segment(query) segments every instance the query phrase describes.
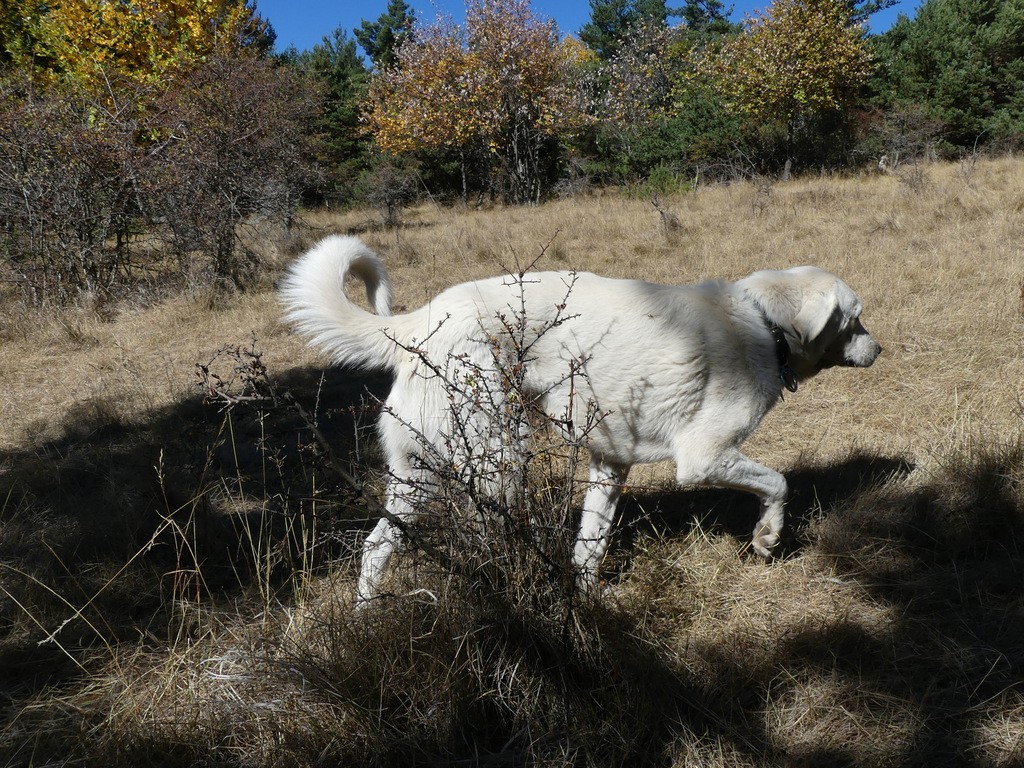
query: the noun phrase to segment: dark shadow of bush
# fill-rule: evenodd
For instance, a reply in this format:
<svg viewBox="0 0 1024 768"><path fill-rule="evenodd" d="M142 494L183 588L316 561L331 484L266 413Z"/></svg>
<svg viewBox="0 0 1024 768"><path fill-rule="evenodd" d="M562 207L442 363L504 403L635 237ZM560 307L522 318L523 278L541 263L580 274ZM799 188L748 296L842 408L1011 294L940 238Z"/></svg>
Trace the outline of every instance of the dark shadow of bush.
<svg viewBox="0 0 1024 768"><path fill-rule="evenodd" d="M6 593L0 612L10 629L0 637L0 699L76 672L75 659L90 648L137 638L140 630L159 639L169 631L164 611L169 601L181 598L207 601L244 594L261 563L254 562L253 532L274 555L274 585L285 587L293 567L318 567L350 553L367 521L356 497L321 465L309 430L293 410L258 403L226 412L197 395L128 421L100 402L78 406L62 416L59 436L0 452L0 564L0 584ZM363 441L374 420L373 398L385 396L391 380L381 373L293 370L274 382L315 409L318 426L345 462L374 463L372 440ZM315 499L317 506L317 562L303 558L303 543L294 535ZM36 644L60 626L58 642Z"/></svg>

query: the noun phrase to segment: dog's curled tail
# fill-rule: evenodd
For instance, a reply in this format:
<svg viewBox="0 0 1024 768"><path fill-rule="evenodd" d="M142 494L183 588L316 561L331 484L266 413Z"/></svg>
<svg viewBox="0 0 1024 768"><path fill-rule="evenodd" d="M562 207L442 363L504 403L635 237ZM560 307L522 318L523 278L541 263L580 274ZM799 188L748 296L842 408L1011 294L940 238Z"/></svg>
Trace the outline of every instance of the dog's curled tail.
<svg viewBox="0 0 1024 768"><path fill-rule="evenodd" d="M279 288L279 298L285 309L285 319L310 340L310 344L324 349L336 363L391 368L395 365L399 351L395 341L394 325L399 318L391 317L391 283L386 269L379 257L358 238L349 236L332 236L321 241L291 265ZM364 282L370 304L374 307L376 315L363 310L349 299L345 291L349 276L356 276Z"/></svg>

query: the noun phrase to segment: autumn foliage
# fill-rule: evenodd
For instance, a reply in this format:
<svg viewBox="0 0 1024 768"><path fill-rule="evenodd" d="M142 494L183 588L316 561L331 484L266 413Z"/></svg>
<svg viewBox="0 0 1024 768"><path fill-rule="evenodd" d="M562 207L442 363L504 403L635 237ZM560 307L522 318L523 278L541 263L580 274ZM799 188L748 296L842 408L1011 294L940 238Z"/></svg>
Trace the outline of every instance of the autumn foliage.
<svg viewBox="0 0 1024 768"><path fill-rule="evenodd" d="M0 18L0 116L0 279L19 287L30 304L74 302L82 295L110 298L147 279L164 286L187 275L204 275L204 282L231 288L245 285L253 274L254 254L245 230L261 222L287 222L311 166L302 158L315 87L261 54L273 40L272 32L245 0L67 0L53 4L22 0L13 14L6 6ZM158 249L158 264L148 257Z"/></svg>
<svg viewBox="0 0 1024 768"><path fill-rule="evenodd" d="M792 156L795 136L813 119L825 113L841 113L867 81L873 67L863 29L852 21L851 4L835 0L778 0L739 30L725 23L717 7L691 4L684 23L671 26L664 13L644 15L625 27L614 53L603 58L570 36L561 39L555 25L536 18L527 0L468 0L465 27L444 21L416 29L399 51L396 63L375 73L365 114L366 124L380 148L398 154L434 152L461 164L465 191L467 169L487 169L483 186L515 203L539 200L551 169L568 156L596 158L591 167L612 169L608 180L631 182L635 173L651 173L653 164L668 169L735 145L741 124L750 136L776 125L787 157Z"/></svg>
<svg viewBox="0 0 1024 768"><path fill-rule="evenodd" d="M8 108L36 108L44 96L77 107L48 126L76 126L70 146L102 144L111 137L109 115L143 121L117 139L110 169L118 169L122 151L161 159L186 146L178 132L161 122L164 107L186 94L175 93L212 63L261 62L251 70L258 79L302 80L287 98L316 97L320 101L291 147L309 143L304 176L314 181L285 197L311 202L383 201L387 221L394 222L403 202L426 191L438 197L535 203L549 196L571 194L597 182L667 192L688 188L696 180L839 167L888 155L970 149L987 142L1010 148L1021 145L1021 5L927 0L917 21L900 20L884 35L868 35L864 21L893 0L776 0L739 26L720 0L685 0L671 7L663 0L591 0L591 21L572 36L535 12L536 0L467 0L465 23L421 21L428 0L389 0L386 12L351 32L339 28L311 51L271 52L274 34L251 0L0 0L0 85L13 83ZM249 104L215 92L208 105L229 105L244 120ZM267 156L277 169L297 163L293 152L285 164ZM56 138L40 128L39 147ZM223 252L231 238L222 232L216 249ZM219 178L233 178L222 157ZM20 132L34 120L12 119ZM176 156L182 161L202 154L188 150ZM24 93L11 74L28 78ZM12 153L26 149L8 139Z"/></svg>
<svg viewBox="0 0 1024 768"><path fill-rule="evenodd" d="M489 166L507 198L520 203L540 199L545 145L583 125L588 119L586 96L578 81L581 65L591 54L572 37L561 41L554 25L533 15L528 0L468 0L465 27L442 21L417 31L399 50L397 65L379 72L372 82L366 120L379 146L392 153L436 148L455 152L464 163L472 157Z"/></svg>
<svg viewBox="0 0 1024 768"><path fill-rule="evenodd" d="M254 6L245 0L126 0L120 3L101 0L63 0L59 3L47 4L29 0L15 0L14 6L22 6L19 26L10 27L8 53L12 58L46 63L50 74L85 84L91 84L118 77L128 77L143 83L156 82L174 68L193 64L213 53L223 54L248 48L265 49L274 42L268 24L256 14Z"/></svg>
<svg viewBox="0 0 1024 768"><path fill-rule="evenodd" d="M730 107L756 121L780 121L791 129L800 117L842 108L848 104L871 74L871 59L861 26L852 23L849 5L838 0L775 0L766 11L748 19L743 32L703 59L697 73L716 88Z"/></svg>

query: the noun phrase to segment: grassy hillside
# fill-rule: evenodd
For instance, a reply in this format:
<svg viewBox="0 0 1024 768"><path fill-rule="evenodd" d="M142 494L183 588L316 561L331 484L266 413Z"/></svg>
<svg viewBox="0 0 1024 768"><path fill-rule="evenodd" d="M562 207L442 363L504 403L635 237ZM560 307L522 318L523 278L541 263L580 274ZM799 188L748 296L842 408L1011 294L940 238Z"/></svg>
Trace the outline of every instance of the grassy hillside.
<svg viewBox="0 0 1024 768"><path fill-rule="evenodd" d="M758 505L742 494L674 489L668 464L635 468L600 600L575 599L546 571L529 571L531 581L497 587L503 564L475 563L478 580L454 577L429 556L411 551L394 568L393 599L358 617L350 613L359 542L371 524L382 477L367 393L386 393L386 376L330 369L283 325L270 288L211 300L203 289L144 305L41 311L7 301L0 322L0 765L664 765L668 766L1017 765L1024 761L1024 443L1020 440L1024 389L1024 162L1006 159L908 169L902 174L709 187L653 205L616 192L525 208L460 211L425 205L406 213L401 229L381 231L372 212L310 213L289 240L266 244L271 274L324 233L359 231L389 264L400 306L415 307L447 285L532 264L677 284L811 262L840 274L865 301L864 321L886 350L871 370L828 370L780 403L747 444L749 455L786 473L793 491L781 557L766 563L745 550ZM547 468L536 497L568 504L579 491L564 454ZM362 495L344 481L349 473L369 484Z"/></svg>

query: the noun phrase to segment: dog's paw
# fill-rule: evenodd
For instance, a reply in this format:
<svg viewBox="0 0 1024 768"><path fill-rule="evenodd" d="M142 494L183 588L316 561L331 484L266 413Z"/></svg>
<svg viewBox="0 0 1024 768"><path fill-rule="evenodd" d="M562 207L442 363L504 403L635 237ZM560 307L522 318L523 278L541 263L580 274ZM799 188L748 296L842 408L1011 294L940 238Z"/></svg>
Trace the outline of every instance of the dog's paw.
<svg viewBox="0 0 1024 768"><path fill-rule="evenodd" d="M766 529L762 529L755 532L751 545L755 552L762 557L766 559L772 557L772 552L779 542L780 538L779 534Z"/></svg>

